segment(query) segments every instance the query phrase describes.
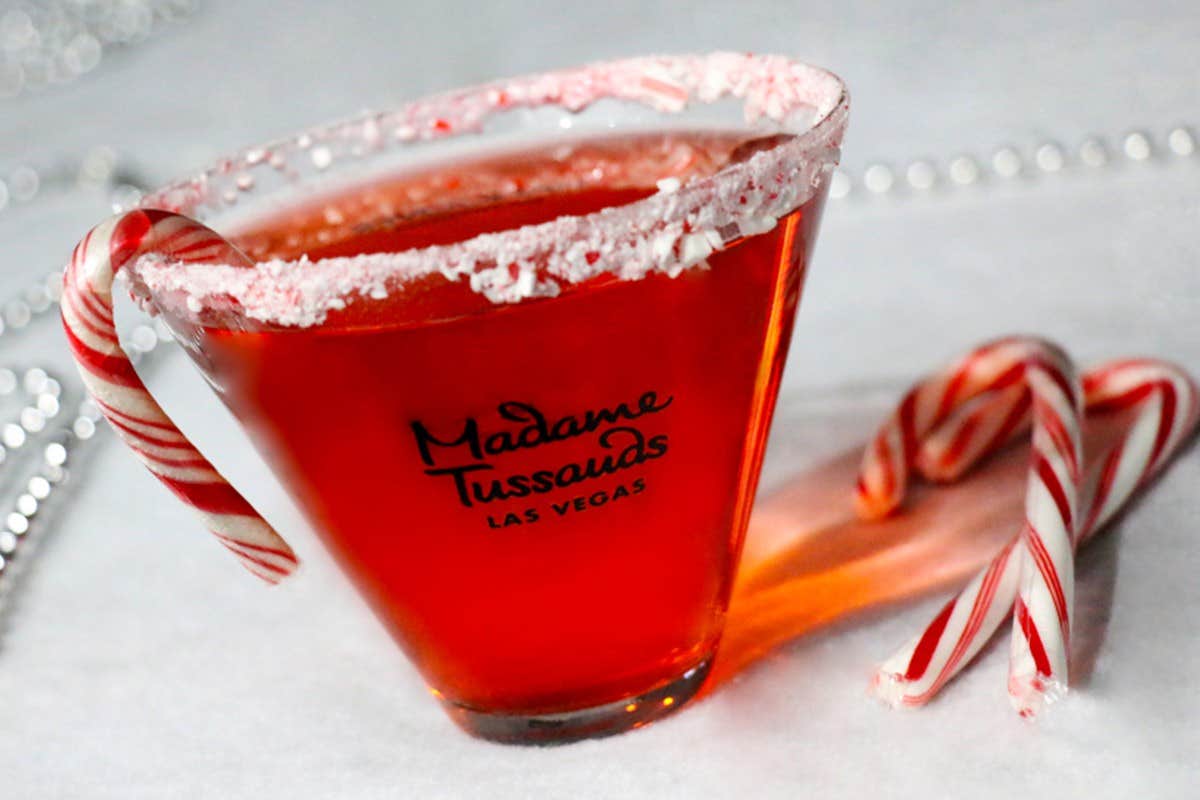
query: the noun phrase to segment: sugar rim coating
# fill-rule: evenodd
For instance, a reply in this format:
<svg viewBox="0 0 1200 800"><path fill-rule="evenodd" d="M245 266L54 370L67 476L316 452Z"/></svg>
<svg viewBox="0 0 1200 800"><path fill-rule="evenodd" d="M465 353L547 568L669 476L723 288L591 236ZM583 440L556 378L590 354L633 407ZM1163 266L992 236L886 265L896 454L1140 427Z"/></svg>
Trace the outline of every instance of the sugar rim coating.
<svg viewBox="0 0 1200 800"><path fill-rule="evenodd" d="M562 284L579 283L606 272L630 281L658 271L674 277L740 238L769 231L781 217L812 197L836 164L850 104L842 81L830 72L785 57L722 52L703 55L641 57L510 79L419 100L391 112L369 114L274 144L247 150L198 176L147 195L139 205L191 215L202 206L234 201L231 191L217 195L223 176L269 164L288 175L284 151L304 149L319 170L332 161L334 149L348 158L363 157L388 147L481 131L487 118L510 109L555 106L577 113L598 100L613 98L642 104L658 111L680 113L693 103L712 103L729 96L741 100L747 125L766 118L786 129L790 114L809 111L812 121L793 138L700 179L661 181L659 193L626 205L479 236L454 244L350 257L264 261L253 265L183 264L150 254L134 263L130 283L135 299L195 318L209 308L234 306L240 315L269 324L291 327L312 327L356 298L382 299L407 280L438 273L453 281L468 280L470 288L498 304L557 295ZM245 171L233 180L240 189L254 186Z"/></svg>

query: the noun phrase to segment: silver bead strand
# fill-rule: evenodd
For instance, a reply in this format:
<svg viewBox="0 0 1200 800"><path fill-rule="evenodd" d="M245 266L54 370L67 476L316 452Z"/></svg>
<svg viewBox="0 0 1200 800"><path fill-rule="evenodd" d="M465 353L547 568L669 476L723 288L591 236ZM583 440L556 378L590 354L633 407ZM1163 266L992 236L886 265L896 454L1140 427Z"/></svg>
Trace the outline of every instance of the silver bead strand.
<svg viewBox="0 0 1200 800"><path fill-rule="evenodd" d="M1128 159L1135 161L1145 161L1150 159L1154 154L1152 141L1148 135L1141 131L1133 131L1126 135L1123 141L1123 150Z"/></svg>
<svg viewBox="0 0 1200 800"><path fill-rule="evenodd" d="M910 187L919 191L926 191L933 188L938 183L938 174L934 163L928 160L917 160L910 163L906 169L905 176Z"/></svg>
<svg viewBox="0 0 1200 800"><path fill-rule="evenodd" d="M861 184L866 192L857 192L849 170L842 166L834 173L829 192L831 199L837 200L905 194L912 196L927 194L942 187L963 189L997 178L1001 182L1020 179L1024 182L1080 169L1093 170L1111 166L1159 161L1169 154L1175 162L1192 159L1198 151L1197 135L1189 125L1178 125L1168 131L1159 144L1149 131L1133 130L1109 144L1099 136L1088 136L1073 149L1053 140L1043 140L1027 155L1013 145L999 146L989 158L981 160L969 154L958 154L942 164L932 159L912 159L899 174L884 162L871 162L862 172Z"/></svg>
<svg viewBox="0 0 1200 800"><path fill-rule="evenodd" d="M1190 128L1186 126L1181 126L1173 129L1168 133L1167 140L1168 147L1174 155L1183 158L1191 157L1196 152L1196 137Z"/></svg>
<svg viewBox="0 0 1200 800"><path fill-rule="evenodd" d="M0 366L0 478L5 486L16 486L16 494L0 501L0 597L11 588L12 565L28 558L28 542L44 523L46 502L61 493L60 485L67 479L69 465L98 438L100 413L91 399L84 399L71 419L61 421L64 399L63 384L46 370L35 366L22 371ZM0 168L0 220L17 207L35 202L49 191L104 190L111 205L127 206L139 200L142 190L136 171L122 166L111 147L94 147L77 160L65 159L43 170L22 164L6 171ZM0 347L37 320L56 317L62 294L62 272L55 269L0 305ZM161 326L139 325L122 339L131 357L136 360L170 338ZM160 6L191 7L187 0L154 0ZM83 396L82 387L72 380L71 396ZM9 478L24 470L18 479Z"/></svg>
<svg viewBox="0 0 1200 800"><path fill-rule="evenodd" d="M0 6L0 100L24 93L40 91L52 85L69 83L91 72L99 66L107 52L139 43L168 23L189 16L195 8L194 0L50 0L34 3L19 3Z"/></svg>
<svg viewBox="0 0 1200 800"><path fill-rule="evenodd" d="M68 427L58 429L46 439L39 456L19 481L17 491L0 510L3 516L0 520L0 599L11 589L13 565L27 555L30 543L43 524L48 501L61 492L61 485L67 480L69 463L76 455L77 445L82 442ZM85 418L81 414L75 421Z"/></svg>
<svg viewBox="0 0 1200 800"><path fill-rule="evenodd" d="M64 398L63 384L47 370L37 367L20 370L0 366L0 408L8 409L6 418L0 418L0 479L17 490L0 504L0 600L11 589L13 566L28 558L29 543L43 526L47 501L62 493L61 486L67 479L69 466L99 438L101 413L94 402L87 398L81 400L73 417L61 422ZM61 298L61 274L55 273L31 285L15 299L3 305L0 319L5 319L9 332L26 327L33 319L49 317ZM132 360L138 360L157 349L170 335L158 324L140 324L121 339ZM23 472L16 481L7 478L23 468ZM83 395L81 388L74 388L72 394Z"/></svg>
<svg viewBox="0 0 1200 800"><path fill-rule="evenodd" d="M1110 161L1109 150L1103 140L1097 137L1089 137L1082 142L1079 148L1079 160L1089 168L1099 168L1104 166Z"/></svg>

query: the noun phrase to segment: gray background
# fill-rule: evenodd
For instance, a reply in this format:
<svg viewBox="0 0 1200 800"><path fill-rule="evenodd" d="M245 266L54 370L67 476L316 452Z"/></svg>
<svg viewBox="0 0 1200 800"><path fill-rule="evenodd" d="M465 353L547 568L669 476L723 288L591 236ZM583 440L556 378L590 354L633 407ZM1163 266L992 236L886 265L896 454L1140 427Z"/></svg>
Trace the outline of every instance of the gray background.
<svg viewBox="0 0 1200 800"><path fill-rule="evenodd" d="M1194 614L1200 603L1197 482L1200 470L1194 448L1080 567L1081 615L1100 636L1098 656L1087 682L1034 727L1015 719L1004 696L1005 647L993 648L939 700L920 712L889 713L863 697L870 666L919 628L943 599L939 596L845 620L793 642L706 701L645 732L549 750L513 749L472 741L453 728L350 589L187 366L172 357L153 378L173 414L208 444L215 460L292 539L307 563L302 578L270 592L256 586L122 450L106 444L90 465L0 626L0 790L4 797L633 797L823 796L834 797L1191 796L1200 773ZM46 163L102 142L116 147L155 180L198 167L221 152L319 121L482 79L623 54L727 48L785 52L830 67L847 79L854 101L844 163L856 179L868 163L989 154L1008 142L1026 154L1050 139L1071 151L1086 134L1102 135L1117 149L1124 132L1144 128L1158 144L1155 158L1089 170L1073 162L1059 174L987 179L972 187L869 196L861 189L830 205L797 331L765 480L772 487L826 456L858 445L909 379L983 338L1024 329L1058 338L1084 361L1133 353L1166 355L1200 371L1200 157L1176 158L1160 145L1172 125L1200 122L1199 15L1195 2L897 3L861 2L277 3L205 2L193 18L109 59L79 83L0 103L0 168ZM0 266L5 295L63 260L73 242L105 213L100 197L76 193L0 213ZM42 324L24 335L24 349L0 341L0 361L65 363L54 326Z"/></svg>

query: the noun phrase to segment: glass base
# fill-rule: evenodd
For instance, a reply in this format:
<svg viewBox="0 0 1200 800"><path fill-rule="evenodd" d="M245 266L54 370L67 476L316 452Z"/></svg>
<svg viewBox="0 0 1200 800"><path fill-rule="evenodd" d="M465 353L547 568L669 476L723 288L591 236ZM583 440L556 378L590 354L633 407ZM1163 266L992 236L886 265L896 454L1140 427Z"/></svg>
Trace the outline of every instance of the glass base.
<svg viewBox="0 0 1200 800"><path fill-rule="evenodd" d="M443 705L455 723L473 736L501 743L533 745L560 744L587 738L609 736L648 724L678 709L695 695L708 675L711 663L711 657L693 667L679 677L642 695L633 696L602 705L560 713L529 715L486 712L444 701Z"/></svg>

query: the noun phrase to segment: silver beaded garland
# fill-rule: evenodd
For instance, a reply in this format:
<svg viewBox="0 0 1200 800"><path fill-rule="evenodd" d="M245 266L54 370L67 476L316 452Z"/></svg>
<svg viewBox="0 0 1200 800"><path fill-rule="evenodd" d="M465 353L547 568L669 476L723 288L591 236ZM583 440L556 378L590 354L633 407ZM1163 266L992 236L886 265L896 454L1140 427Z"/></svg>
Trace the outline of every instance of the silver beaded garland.
<svg viewBox="0 0 1200 800"><path fill-rule="evenodd" d="M850 192L853 184L852 179L848 173L840 167L835 170L831 179L829 192L831 197L835 199L841 199L846 197Z"/></svg>
<svg viewBox="0 0 1200 800"><path fill-rule="evenodd" d="M67 478L69 464L96 436L101 415L94 402L86 398L80 402L72 420L54 426L62 413L63 385L45 369L34 367L20 372L9 368L0 368L0 401L17 398L21 407L14 417L0 425L0 476L18 466L16 456L27 451L37 442L40 452L24 476L17 483L19 490L0 511L0 591L8 582L3 578L31 535L36 532L38 514L44 510L46 502ZM162 340L160 332L152 325L139 325L130 332L125 345L132 355L140 356L155 350Z"/></svg>
<svg viewBox="0 0 1200 800"><path fill-rule="evenodd" d="M41 454L18 482L16 494L10 498L6 507L0 507L0 578L4 576L35 528L37 518L56 486L65 480L72 449L91 435L79 436L85 422L94 425L99 416L93 403L82 406L71 424L51 429L51 425L60 417L62 389L60 382L42 368L33 367L20 374L10 368L0 368L0 399L10 401L16 397L22 406L15 416L0 428L0 463L5 473L17 468L17 455L29 449L33 442L41 442ZM0 579L0 588L8 582Z"/></svg>
<svg viewBox="0 0 1200 800"><path fill-rule="evenodd" d="M1047 142L1038 147L1035 153L1035 164L1044 172L1051 173L1060 171L1065 166L1065 155L1057 143Z"/></svg>
<svg viewBox="0 0 1200 800"><path fill-rule="evenodd" d="M101 62L106 52L141 42L167 22L191 15L195 6L195 0L36 0L10 0L0 4L0 98L14 97L22 93L39 91L51 85L68 83L94 70Z"/></svg>
<svg viewBox="0 0 1200 800"><path fill-rule="evenodd" d="M1145 133L1140 131L1135 131L1128 134L1123 141L1123 149L1126 156L1133 161L1143 161L1149 159L1153 153L1151 141Z"/></svg>
<svg viewBox="0 0 1200 800"><path fill-rule="evenodd" d="M1108 163L1109 159L1109 152L1107 147L1103 140L1096 138L1087 138L1080 146L1079 153L1080 161L1088 167L1097 168L1101 167Z"/></svg>
<svg viewBox="0 0 1200 800"><path fill-rule="evenodd" d="M930 161L918 160L909 164L905 173L908 183L912 188L923 191L933 187L937 180L937 172L935 166Z"/></svg>
<svg viewBox="0 0 1200 800"><path fill-rule="evenodd" d="M6 509L0 508L0 592L11 582L3 579L26 542L36 530L38 516L59 485L66 480L68 463L96 435L100 413L92 401L84 400L69 423L55 425L62 412L63 389L61 382L39 366L19 371L0 367L0 402L17 396L19 408L7 419L0 421L0 476L20 467L24 460L18 457L40 442L42 450L23 478L15 483L21 487ZM18 166L0 176L0 210L20 204L28 204L47 189L107 187L114 202L126 202L141 190L118 181L117 158L111 148L97 146L77 161L65 161L40 172L29 165ZM28 286L9 301L0 304L0 342L55 311L61 295L61 273L55 271ZM131 351L140 353L153 350L160 337L153 327L142 325L131 332Z"/></svg>
<svg viewBox="0 0 1200 800"><path fill-rule="evenodd" d="M1086 138L1073 150L1055 141L1042 141L1027 155L1013 145L998 147L988 158L981 160L967 154L956 155L942 167L934 160L920 159L909 162L899 179L889 166L881 162L869 164L863 171L862 183L869 195L883 196L906 190L911 194L925 193L938 186L969 187L991 178L1010 180L1065 172L1077 166L1092 169L1122 163L1119 157L1124 155L1124 162L1141 163L1155 160L1159 153L1169 152L1175 159L1191 159L1197 152L1196 135L1191 127L1183 125L1170 129L1158 144L1152 133L1142 130L1132 131L1119 138L1113 146L1097 135ZM854 196L852 173L845 168L838 167L830 184L830 197L838 201ZM1114 161L1114 151L1119 159Z"/></svg>
<svg viewBox="0 0 1200 800"><path fill-rule="evenodd" d="M1009 146L1005 146L998 149L992 156L991 162L994 172L1002 178L1013 178L1020 174L1023 168L1022 156L1016 148Z"/></svg>
<svg viewBox="0 0 1200 800"><path fill-rule="evenodd" d="M7 588L6 574L37 527L39 515L43 513L47 502L67 478L67 466L71 453L68 447L74 437L68 431L60 430L53 435L43 449L41 456L29 470L19 485L18 493L10 500L0 528L0 591Z"/></svg>
<svg viewBox="0 0 1200 800"><path fill-rule="evenodd" d="M21 164L6 170L0 168L0 214L27 205L49 192L79 189L98 189L106 192L109 204L116 210L126 210L140 200L145 187L141 186L132 171L120 168L117 155L111 147L99 146L87 151L80 159L65 159L39 168L29 164ZM30 286L26 300L32 305L41 305L43 311L59 289L48 286Z"/></svg>
<svg viewBox="0 0 1200 800"><path fill-rule="evenodd" d="M954 158L949 164L949 174L952 181L957 185L966 186L973 184L980 179L981 171L980 166L973 157L965 155L961 155Z"/></svg>
<svg viewBox="0 0 1200 800"><path fill-rule="evenodd" d="M1167 143L1169 148L1176 156L1183 157L1187 157L1191 156L1195 153L1196 145L1194 135L1190 129L1186 127L1177 127L1170 131L1167 138Z"/></svg>
<svg viewBox="0 0 1200 800"><path fill-rule="evenodd" d="M895 184L895 174L889 166L877 163L870 166L864 171L863 182L867 189L874 194L885 194L891 190Z"/></svg>

